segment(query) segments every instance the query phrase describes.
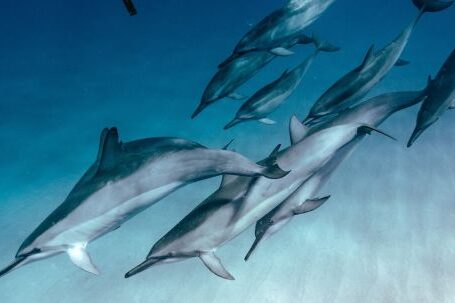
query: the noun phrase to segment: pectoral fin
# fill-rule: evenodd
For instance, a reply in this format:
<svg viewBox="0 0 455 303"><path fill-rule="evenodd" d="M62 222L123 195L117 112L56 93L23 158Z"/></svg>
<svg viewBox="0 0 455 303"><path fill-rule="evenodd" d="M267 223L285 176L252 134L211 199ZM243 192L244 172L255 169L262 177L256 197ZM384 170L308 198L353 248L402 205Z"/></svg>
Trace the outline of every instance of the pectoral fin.
<svg viewBox="0 0 455 303"><path fill-rule="evenodd" d="M85 271L97 275L99 274L99 272L95 265L92 262L91 258L85 248L85 246L73 246L67 250L67 252L73 264Z"/></svg>
<svg viewBox="0 0 455 303"><path fill-rule="evenodd" d="M228 150L229 146L233 143L235 139L231 139L226 145L222 147L222 150Z"/></svg>
<svg viewBox="0 0 455 303"><path fill-rule="evenodd" d="M294 209L294 214L297 215L309 212L314 210L318 208L327 201L330 197L331 196L325 196L325 197L313 199L306 200L304 203Z"/></svg>
<svg viewBox="0 0 455 303"><path fill-rule="evenodd" d="M289 56L294 54L294 52L283 47L276 47L278 48L271 49L270 52L271 53L274 55L279 56Z"/></svg>
<svg viewBox="0 0 455 303"><path fill-rule="evenodd" d="M213 252L204 252L199 255L199 257L204 264L211 272L220 277L226 279L230 280L234 280L234 277L225 269L220 260Z"/></svg>
<svg viewBox="0 0 455 303"><path fill-rule="evenodd" d="M229 98L235 100L242 100L246 98L245 96L235 92L233 92L229 94L228 97Z"/></svg>
<svg viewBox="0 0 455 303"><path fill-rule="evenodd" d="M397 67L405 66L411 63L409 62L411 61L409 61L402 59L398 59L396 63L393 65Z"/></svg>
<svg viewBox="0 0 455 303"><path fill-rule="evenodd" d="M373 131L383 135L395 141L397 141L397 139L390 135L372 126L368 125L363 125L358 128L358 133L361 134L371 134Z"/></svg>
<svg viewBox="0 0 455 303"><path fill-rule="evenodd" d="M276 121L272 120L268 118L264 118L257 120L262 123L267 125L271 125L276 124Z"/></svg>

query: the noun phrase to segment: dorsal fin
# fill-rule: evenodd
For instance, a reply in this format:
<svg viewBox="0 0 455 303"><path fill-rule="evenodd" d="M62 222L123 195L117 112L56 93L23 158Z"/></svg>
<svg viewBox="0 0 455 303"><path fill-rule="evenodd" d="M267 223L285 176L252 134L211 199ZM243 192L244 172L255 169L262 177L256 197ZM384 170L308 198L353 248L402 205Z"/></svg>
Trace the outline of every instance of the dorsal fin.
<svg viewBox="0 0 455 303"><path fill-rule="evenodd" d="M305 137L308 132L309 128L301 123L295 115L293 115L290 120L289 129L291 145L293 145L300 141Z"/></svg>
<svg viewBox="0 0 455 303"><path fill-rule="evenodd" d="M100 143L96 163L96 172L108 170L115 166L116 161L121 153L121 142L119 141L119 137L118 132L116 127L108 129L108 128L103 129L100 138Z"/></svg>
<svg viewBox="0 0 455 303"><path fill-rule="evenodd" d="M371 45L367 52L363 61L361 65L361 69L364 69L374 57L374 45L375 44Z"/></svg>

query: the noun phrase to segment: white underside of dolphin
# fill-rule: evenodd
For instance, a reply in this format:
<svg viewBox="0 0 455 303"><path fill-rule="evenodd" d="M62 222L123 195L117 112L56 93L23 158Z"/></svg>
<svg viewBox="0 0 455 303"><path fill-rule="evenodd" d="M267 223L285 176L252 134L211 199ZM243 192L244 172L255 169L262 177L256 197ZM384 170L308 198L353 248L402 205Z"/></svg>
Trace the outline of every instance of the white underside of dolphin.
<svg viewBox="0 0 455 303"><path fill-rule="evenodd" d="M74 264L80 268L96 275L98 271L85 248L92 241L118 228L125 222L179 188L190 183L225 173L252 176L266 175L273 178L287 175L274 163L262 166L252 162L237 153L225 150L211 150L193 142L171 138L155 138L150 141L135 141L124 144L119 141L116 129L103 131L97 161L87 172L71 192L67 198L23 243L13 263L0 272L0 276L28 263L60 253L66 252Z"/></svg>
<svg viewBox="0 0 455 303"><path fill-rule="evenodd" d="M232 275L226 270L214 253L220 246L233 239L282 202L288 198L332 159L338 150L357 137L359 133L370 132L372 129L362 124L354 123L327 128L306 137L301 141L282 151L277 156L277 163L284 169L291 170L287 176L278 180L268 180L262 177L256 178L234 177L224 181L219 189L197 207L156 243L151 250L145 261L127 273L125 277L130 277L152 266L165 263L180 261L194 257L199 257L210 271L223 278L232 279ZM305 135L305 127L302 125L296 129L291 128L291 138L297 139Z"/></svg>

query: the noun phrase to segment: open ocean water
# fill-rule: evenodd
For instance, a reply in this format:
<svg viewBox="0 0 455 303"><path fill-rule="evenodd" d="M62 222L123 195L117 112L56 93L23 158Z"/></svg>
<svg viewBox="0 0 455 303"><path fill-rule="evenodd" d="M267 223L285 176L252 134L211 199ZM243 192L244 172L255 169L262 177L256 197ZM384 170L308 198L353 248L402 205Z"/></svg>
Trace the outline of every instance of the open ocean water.
<svg viewBox="0 0 455 303"><path fill-rule="evenodd" d="M340 52L320 54L297 90L281 108L270 117L279 123L269 126L254 122L245 123L225 132L222 128L234 115L242 101L224 100L210 107L193 121L190 117L218 63L228 56L237 42L250 27L284 2L279 0L155 1L135 0L138 16L129 17L121 1L23 1L1 0L0 8L0 265L5 266L11 261L21 243L47 215L59 205L96 156L100 131L105 126L117 126L123 141L156 136L176 136L190 139L217 149L235 137L234 149L256 161L269 154L277 143L288 145L288 122L292 113L303 119L315 100L336 80L361 62L369 46L374 43L378 50L394 38L418 13L410 0L337 0L307 31L343 48ZM221 302L394 303L455 303L455 113L449 111L420 137L412 148L406 149L405 144L414 127L418 105L393 116L380 127L400 139L394 142L377 135L369 136L338 170L320 193L333 196L318 210L295 219L279 233L261 245L252 259L245 264L243 257L255 237L253 227L220 249L217 253L237 280L228 282L213 275L196 259L152 268L133 278L123 279L124 273L143 260L153 243L219 186L219 178L195 183L176 192L123 225L120 229L90 244L89 252L101 271L101 276L91 275L73 266L66 253L28 265L0 278L0 303L43 302ZM412 64L395 68L368 96L392 91L415 90L425 87L428 75L435 75L455 45L455 6L439 13L424 14L402 57ZM294 56L276 59L238 91L247 96L298 63L314 50L311 46L296 46Z"/></svg>

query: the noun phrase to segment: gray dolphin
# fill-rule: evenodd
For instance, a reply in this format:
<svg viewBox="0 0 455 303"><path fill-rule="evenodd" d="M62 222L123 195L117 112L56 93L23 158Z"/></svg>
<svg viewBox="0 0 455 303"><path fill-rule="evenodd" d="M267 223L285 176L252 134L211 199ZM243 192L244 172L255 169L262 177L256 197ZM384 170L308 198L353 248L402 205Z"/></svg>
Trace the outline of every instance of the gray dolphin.
<svg viewBox="0 0 455 303"><path fill-rule="evenodd" d="M295 90L298 86L311 65L319 52L322 51L331 52L338 51L339 48L323 42L313 36L313 40L316 46L316 51L312 54L296 67L291 70L286 70L279 78L260 89L240 107L236 114L235 118L224 127L224 129L230 128L240 123L252 120L257 120L266 124L274 124L275 121L268 119L267 116L276 110L280 105L284 103L287 99Z"/></svg>
<svg viewBox="0 0 455 303"><path fill-rule="evenodd" d="M217 101L227 97L234 100L240 100L245 97L235 91L250 79L277 56L267 51L258 51L246 53L233 59L226 60L225 62L221 63L216 73L212 78L203 93L200 103L190 118L194 118L207 107ZM309 44L313 42L312 38L309 37L302 33L301 35L283 44L286 48L291 48L297 44Z"/></svg>
<svg viewBox="0 0 455 303"><path fill-rule="evenodd" d="M251 51L268 51L276 55L285 56L293 53L282 45L285 43L299 36L305 28L315 21L335 0L288 0L286 5L274 11L263 19L248 32L241 39L236 46L230 60L234 59L238 56Z"/></svg>
<svg viewBox="0 0 455 303"><path fill-rule="evenodd" d="M365 134L359 136L337 151L336 155L319 171L309 179L296 191L278 206L257 222L255 229L255 240L252 246L246 255L245 260L248 260L258 244L283 228L294 216L306 213L316 209L329 199L330 196L319 198L315 196L322 186L326 183L333 173L343 161L351 155L364 138ZM397 92L379 95L343 112L338 117L333 117L331 121L327 121L310 128L304 126L294 117L292 123L302 128L301 135L306 136L326 128L349 123L361 123L377 127L393 114L398 111L416 104L422 101L425 97L426 90L420 91ZM301 136L295 138L291 138L291 142L295 143L301 140Z"/></svg>
<svg viewBox="0 0 455 303"><path fill-rule="evenodd" d="M157 242L152 248L145 261L128 272L125 276L127 278L157 264L181 261L190 258L199 257L209 270L221 277L227 279L234 279L232 275L226 270L215 254L216 249L231 240L244 231L252 224L279 204L300 187L303 182L311 177L333 157L337 151L360 134L370 131L370 127L356 123L324 129L307 137L299 142L278 153L276 148L273 153L279 166L290 171L288 175L275 182L261 177L255 178L225 176L219 189L200 204ZM293 137L301 135L297 133Z"/></svg>
<svg viewBox="0 0 455 303"><path fill-rule="evenodd" d="M88 243L120 227L123 223L182 186L200 180L226 173L250 176L264 175L271 178L279 178L287 174L275 164L269 163L269 167L255 164L239 154L230 151L209 149L197 143L177 138L150 138L123 143L119 141L117 128L103 129L101 136L97 159L71 191L63 203L48 216L28 237L21 245L13 262L0 272L1 276L25 264L63 252L67 253L74 264L84 270L97 274L97 270L86 250Z"/></svg>
<svg viewBox="0 0 455 303"><path fill-rule="evenodd" d="M389 44L376 53L373 46L370 47L361 65L351 71L341 78L326 91L320 97L311 108L304 124L314 123L320 117L336 113L346 109L356 103L384 78L393 66L398 66L405 65L409 62L399 59L408 42L411 35L417 23L425 12L436 12L448 8L453 2L444 2L429 0L414 0L414 3L420 10L416 18Z"/></svg>
<svg viewBox="0 0 455 303"><path fill-rule="evenodd" d="M418 114L416 125L414 130L406 146L411 147L418 137L430 126L434 123L449 109L453 109L455 101L455 48L449 56L438 73L435 79L433 80L429 77L427 92L427 97L422 104Z"/></svg>

